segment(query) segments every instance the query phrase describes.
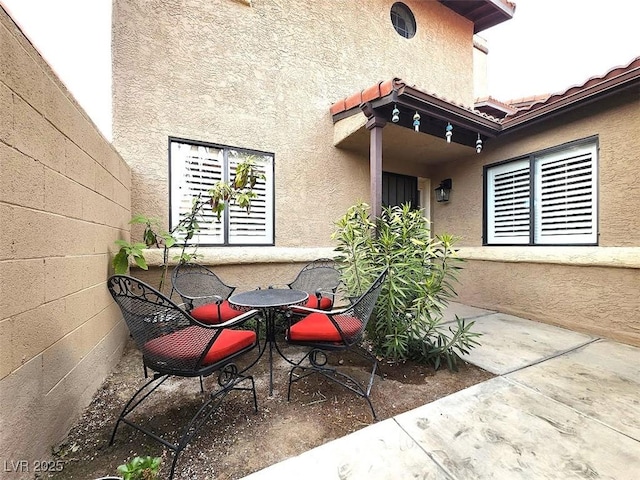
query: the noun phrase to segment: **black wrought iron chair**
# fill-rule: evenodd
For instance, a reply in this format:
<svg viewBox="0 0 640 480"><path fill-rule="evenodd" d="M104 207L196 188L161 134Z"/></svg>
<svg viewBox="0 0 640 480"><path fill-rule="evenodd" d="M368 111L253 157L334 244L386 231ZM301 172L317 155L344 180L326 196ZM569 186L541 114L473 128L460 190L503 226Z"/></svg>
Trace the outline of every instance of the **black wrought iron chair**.
<svg viewBox="0 0 640 480"><path fill-rule="evenodd" d="M340 283L341 274L335 267L335 263L332 259L326 258L321 258L309 263L301 270L293 281L286 285L290 288L304 291L309 294L309 298L304 307L323 310L331 310L335 302L336 291ZM293 314L305 314L303 310L293 309Z"/></svg>
<svg viewBox="0 0 640 480"><path fill-rule="evenodd" d="M242 312L235 309L230 306L227 299L234 291L236 287L227 285L211 270L201 265L192 263L187 263L176 266L172 273L172 288L181 298L184 303L185 308L194 318L203 323L210 324L216 324L230 320L242 314Z"/></svg>
<svg viewBox="0 0 640 480"><path fill-rule="evenodd" d="M234 390L249 391L253 393L254 409L257 413L257 400L253 377L240 372L234 361L257 346L257 336L254 330L234 329L253 316L254 312L248 312L229 321L214 325L207 325L197 321L171 300L155 289L135 278L124 275L113 275L107 282L109 291L121 310L126 323L138 349L142 352L144 365L154 372L153 377L132 396L123 409L113 430L109 445L113 444L118 427L123 422L151 437L175 452L171 468L170 479L173 475L179 455L199 429L208 419L227 394ZM218 372L218 388L208 393L203 404L183 428L177 442L172 442L149 429L148 425L136 424L128 416L170 377L205 377Z"/></svg>
<svg viewBox="0 0 640 480"><path fill-rule="evenodd" d="M361 346L365 331L387 274L386 268L372 284L369 289L348 307L330 312L300 307L300 310L306 310L309 314L297 322L290 325L286 333L286 339L289 344L309 347L309 351L292 368L289 375L288 400L290 400L292 384L305 378L314 373L318 373L366 399L371 409L375 421L377 417L370 396L378 363L374 355ZM356 353L372 364L368 380L363 382L329 364L329 352L348 351Z"/></svg>

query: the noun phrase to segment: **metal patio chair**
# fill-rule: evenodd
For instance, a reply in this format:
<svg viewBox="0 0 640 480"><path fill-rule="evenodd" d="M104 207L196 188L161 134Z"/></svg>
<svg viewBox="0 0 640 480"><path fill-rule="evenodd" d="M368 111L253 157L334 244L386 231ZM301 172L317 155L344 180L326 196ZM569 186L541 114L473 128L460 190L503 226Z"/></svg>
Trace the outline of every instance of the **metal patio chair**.
<svg viewBox="0 0 640 480"><path fill-rule="evenodd" d="M298 322L290 324L286 334L286 339L289 344L308 347L309 351L294 365L289 374L288 399L290 401L292 384L315 373L320 374L332 381L346 388L357 395L366 399L371 409L375 421L377 417L370 396L378 363L374 355L361 346L366 328L387 274L386 268L365 292L348 307L328 312L320 310L299 307L300 310L305 310L308 314ZM329 352L343 352L352 350L371 364L368 382L363 382L329 364Z"/></svg>
<svg viewBox="0 0 640 480"><path fill-rule="evenodd" d="M231 307L228 302L228 297L235 291L236 287L227 285L210 269L201 265L192 263L178 264L172 272L172 288L181 298L186 310L198 321L208 324L216 324L227 321L239 316L243 313Z"/></svg>
<svg viewBox="0 0 640 480"><path fill-rule="evenodd" d="M298 274L292 282L287 284L289 288L308 292L309 298L303 307L324 310L331 310L335 302L336 291L341 281L341 273L336 269L334 260L327 258L321 258L308 263ZM294 308L291 313L299 315L306 315L304 311Z"/></svg>
<svg viewBox="0 0 640 480"><path fill-rule="evenodd" d="M174 452L170 478L173 476L179 455L199 429L208 419L227 394L234 390L253 392L254 409L257 413L257 400L253 377L240 372L234 361L258 345L256 331L231 328L237 327L253 316L254 312L248 312L229 321L214 325L207 325L197 321L171 300L152 287L137 279L126 275L113 275L107 282L109 291L119 307L138 349L142 352L144 365L155 373L132 397L123 409L115 425L109 444L113 444L118 427L122 422L155 439ZM204 403L182 429L177 442L172 442L154 432L146 425L135 423L129 415L170 377L205 377L218 373L218 387L206 394ZM155 415L162 415L161 411L155 411Z"/></svg>

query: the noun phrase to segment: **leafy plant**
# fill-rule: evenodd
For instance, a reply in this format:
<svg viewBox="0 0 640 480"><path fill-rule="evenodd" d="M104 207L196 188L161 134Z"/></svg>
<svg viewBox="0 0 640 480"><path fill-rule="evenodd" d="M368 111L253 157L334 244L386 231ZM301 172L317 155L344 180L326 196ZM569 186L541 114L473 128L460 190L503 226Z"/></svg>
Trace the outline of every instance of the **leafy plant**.
<svg viewBox="0 0 640 480"><path fill-rule="evenodd" d="M200 230L200 226L204 219L204 208L209 204L219 220L222 212L232 201L249 213L251 206L251 202L256 196L254 188L259 180L264 180L265 176L257 165L253 155L243 156L241 161L237 164L234 178L231 183L219 181L204 196L200 194L193 198L190 212L181 218L178 224L169 231L163 230L160 220L142 215L135 215L128 223L144 225L143 243L118 240L114 243L120 247L113 259L112 264L116 274L123 274L127 272L131 260L143 270L147 270L148 266L143 251L148 248L163 248L163 264L159 290L162 291L168 273L170 248L180 244L181 248L179 255L175 255L172 259L184 264L197 258L196 251L187 252L187 248L194 237Z"/></svg>
<svg viewBox="0 0 640 480"><path fill-rule="evenodd" d="M143 243L132 243L122 240L116 240L116 244L121 247L113 260L113 266L116 273L123 273L127 271L129 264L129 259L132 258L139 267L145 270L148 269L143 251L148 246Z"/></svg>
<svg viewBox="0 0 640 480"><path fill-rule="evenodd" d="M145 457L135 457L127 463L117 467L117 472L122 475L123 480L155 480L158 476L158 472L162 459L159 457L155 457L147 456Z"/></svg>
<svg viewBox="0 0 640 480"><path fill-rule="evenodd" d="M428 223L420 210L412 210L408 205L384 208L379 219L370 220L368 204L360 203L350 208L338 222L333 237L337 242L338 259L347 296L357 296L364 291L382 268L387 267L389 271L368 327L368 338L376 353L391 361L399 361L410 358L428 363L439 369L444 359L449 369L455 369L460 354L468 353L477 343L478 334L471 331L472 324L456 318L456 327L441 325L443 311L449 299L456 296L454 285L461 261L454 247L456 238L446 233L432 238Z"/></svg>

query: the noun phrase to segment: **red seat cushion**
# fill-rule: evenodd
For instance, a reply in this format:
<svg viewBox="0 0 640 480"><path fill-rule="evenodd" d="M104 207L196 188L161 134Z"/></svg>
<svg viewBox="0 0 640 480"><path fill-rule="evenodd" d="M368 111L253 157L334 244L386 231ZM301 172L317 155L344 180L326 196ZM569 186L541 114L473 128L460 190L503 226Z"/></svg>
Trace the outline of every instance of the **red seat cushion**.
<svg viewBox="0 0 640 480"><path fill-rule="evenodd" d="M218 311L218 304L213 303L202 305L193 309L190 314L200 322L208 324L215 324L224 322L232 319L244 313L231 307L226 299L220 305L220 315Z"/></svg>
<svg viewBox="0 0 640 480"><path fill-rule="evenodd" d="M194 325L172 333L151 340L145 344L144 351L149 355L188 362L197 361L200 357L206 344L211 337L211 332L205 331L204 327ZM203 361L202 366L211 365L256 343L256 332L248 330L239 330L223 329L219 336L209 349Z"/></svg>
<svg viewBox="0 0 640 480"><path fill-rule="evenodd" d="M326 314L314 312L304 318L290 327L289 332L289 339L292 341L318 341L341 342L342 339L338 330ZM350 337L359 333L362 326L361 322L358 318L343 316L333 317L339 325L346 337Z"/></svg>
<svg viewBox="0 0 640 480"><path fill-rule="evenodd" d="M333 307L333 302L331 298L327 297L321 296L319 300L315 295L310 294L308 300L303 306L309 308L325 310L329 310ZM302 314L309 313L298 309L292 308L294 313Z"/></svg>

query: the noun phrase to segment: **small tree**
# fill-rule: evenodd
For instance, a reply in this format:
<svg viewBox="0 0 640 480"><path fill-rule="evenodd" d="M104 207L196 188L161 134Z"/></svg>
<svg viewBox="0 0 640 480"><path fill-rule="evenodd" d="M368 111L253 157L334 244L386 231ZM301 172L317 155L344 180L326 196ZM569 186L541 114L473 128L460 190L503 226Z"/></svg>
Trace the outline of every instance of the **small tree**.
<svg viewBox="0 0 640 480"><path fill-rule="evenodd" d="M466 323L457 317L455 326L441 326L443 310L449 299L455 296L454 285L461 261L453 247L456 239L450 235L440 235L432 238L427 221L420 210L411 210L409 206L384 208L380 218L373 221L369 218L369 206L362 203L352 206L338 222L333 237L337 242L338 259L347 296L357 296L363 292L382 268L387 267L389 272L368 327L368 338L376 353L391 361L399 361L410 358L429 363L439 369L443 358L450 369L455 369L459 354L466 353L477 344L476 338L479 334L469 331L474 322Z"/></svg>
<svg viewBox="0 0 640 480"><path fill-rule="evenodd" d="M229 204L234 203L250 213L251 201L257 196L253 189L259 180L263 180L265 176L256 164L255 156L249 154L236 167L234 178L231 182L218 181L205 195L200 194L193 198L191 210L181 218L177 225L169 231L162 229L160 220L142 215L134 215L129 224L144 224L143 242L128 242L120 239L115 242L120 248L114 257L112 264L116 274L123 274L127 272L130 262L134 262L140 269L147 270L148 266L143 251L148 248L163 248L163 262L159 290L162 291L168 274L170 248L180 246L180 253L172 259L184 264L197 258L196 248L188 253L187 248L200 230L200 225L205 221L204 211L206 207L210 207L212 212L220 219L221 214Z"/></svg>

